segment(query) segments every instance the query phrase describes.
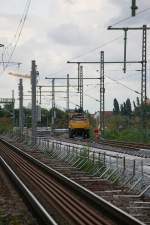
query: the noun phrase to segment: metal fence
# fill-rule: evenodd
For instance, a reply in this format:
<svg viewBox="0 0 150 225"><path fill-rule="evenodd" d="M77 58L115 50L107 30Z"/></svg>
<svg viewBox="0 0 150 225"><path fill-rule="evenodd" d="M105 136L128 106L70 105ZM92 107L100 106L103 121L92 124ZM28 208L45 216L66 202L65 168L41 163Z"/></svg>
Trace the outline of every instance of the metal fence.
<svg viewBox="0 0 150 225"><path fill-rule="evenodd" d="M7 134L7 137L12 138L16 141L20 141L29 146L34 150L35 148L42 152L46 153L48 158L60 160L67 163L71 166L79 169L87 173L92 177L97 177L111 181L113 183L117 183L121 184L122 188L129 187L129 191L134 190L143 193L149 190L150 181L149 177L144 169L144 159L141 158L137 159L133 159L127 158L121 154L110 154L101 149L92 149L92 147L86 146L77 145L75 144L65 143L51 139L46 139L39 136L36 140L36 144L32 147L32 140L31 136L26 133L21 141L18 137L18 134L12 133L14 134Z"/></svg>

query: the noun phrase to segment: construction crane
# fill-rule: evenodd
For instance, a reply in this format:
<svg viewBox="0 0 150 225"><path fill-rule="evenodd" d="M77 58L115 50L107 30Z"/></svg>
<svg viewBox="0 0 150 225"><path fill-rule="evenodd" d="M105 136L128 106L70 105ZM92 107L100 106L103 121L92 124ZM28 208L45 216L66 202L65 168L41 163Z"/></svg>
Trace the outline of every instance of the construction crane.
<svg viewBox="0 0 150 225"><path fill-rule="evenodd" d="M20 78L24 78L31 79L31 76L27 74L22 74L10 72L7 74L13 76Z"/></svg>

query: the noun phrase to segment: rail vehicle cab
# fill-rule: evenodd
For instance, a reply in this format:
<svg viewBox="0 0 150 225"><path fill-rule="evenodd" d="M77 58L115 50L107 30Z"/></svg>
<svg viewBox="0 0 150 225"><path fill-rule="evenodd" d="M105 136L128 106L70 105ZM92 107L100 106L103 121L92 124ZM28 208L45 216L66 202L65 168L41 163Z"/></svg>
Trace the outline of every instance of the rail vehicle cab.
<svg viewBox="0 0 150 225"><path fill-rule="evenodd" d="M72 138L76 137L89 138L90 123L88 118L82 113L78 113L76 112L70 116L69 123L69 137Z"/></svg>

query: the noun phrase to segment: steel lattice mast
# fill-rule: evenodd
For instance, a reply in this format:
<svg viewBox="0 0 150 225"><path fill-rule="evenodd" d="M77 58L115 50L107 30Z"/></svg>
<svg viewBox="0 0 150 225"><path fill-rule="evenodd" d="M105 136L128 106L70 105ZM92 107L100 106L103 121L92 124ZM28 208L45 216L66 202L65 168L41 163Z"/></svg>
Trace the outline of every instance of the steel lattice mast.
<svg viewBox="0 0 150 225"><path fill-rule="evenodd" d="M101 61L100 66L100 133L103 137L104 134L105 124L104 120L105 121L104 117L105 109L105 95L104 80L104 51L101 51L100 54L100 63Z"/></svg>

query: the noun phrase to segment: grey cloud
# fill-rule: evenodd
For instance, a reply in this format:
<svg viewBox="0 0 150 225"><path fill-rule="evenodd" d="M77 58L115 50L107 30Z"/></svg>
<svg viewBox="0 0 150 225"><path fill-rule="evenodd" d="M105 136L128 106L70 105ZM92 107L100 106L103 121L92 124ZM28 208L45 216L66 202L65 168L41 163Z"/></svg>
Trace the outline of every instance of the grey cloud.
<svg viewBox="0 0 150 225"><path fill-rule="evenodd" d="M75 3L75 0L65 0L66 3L73 4Z"/></svg>
<svg viewBox="0 0 150 225"><path fill-rule="evenodd" d="M139 24L142 24L147 23L150 19L150 13L149 15L148 11L138 15L138 13L144 10L149 8L150 6L150 1L144 0L137 0L137 7L138 5L137 16L135 17L130 17L131 15L131 0L120 1L116 0L110 0L111 4L116 6L119 10L120 12L118 16L116 17L115 17L109 21L109 25L114 24L120 21L125 18L128 18L129 16L129 19L121 22L119 25L122 24L129 24L127 25L133 24L133 25L141 23Z"/></svg>
<svg viewBox="0 0 150 225"><path fill-rule="evenodd" d="M64 76L67 72L72 76L77 76L77 70L76 66L68 65L66 66L65 62L74 58L78 60L75 56L82 55L79 59L92 60L99 60L99 53L100 49L91 52L89 51L116 37L122 35L121 39L115 42L110 43L102 48L105 52L105 59L109 61L119 60L123 60L123 33L114 31L107 31L102 29L107 22L110 25L121 20L122 18L129 17L131 14L130 5L131 7L131 0L49 0L45 0L44 2L37 0L36 4L32 3L28 19L27 20L21 37L13 57L13 61L21 61L23 64L20 72L30 73L31 65L31 59L35 59L37 61L38 69L42 78L46 75L54 73L55 76ZM24 7L23 1L17 0L5 0L2 4L0 11L1 42L4 38L4 44L12 39ZM120 82L127 84L131 88L135 88L135 82L140 86L140 75L129 70L136 69L135 66L128 66L129 72L125 75L120 71L118 73L110 71L119 67L110 65L110 67L106 67L106 74L115 79L121 79L124 75L125 79ZM128 60L141 59L141 36L130 31L128 35L127 58ZM133 94L128 90L124 89L112 81L112 85L106 86L106 94L107 96L106 107L110 109L114 97L120 98L120 101L128 95ZM124 23L120 23L118 26L129 26L147 24L150 20L150 10L134 18L131 18ZM99 107L95 102L88 98L85 101L85 107L92 111ZM150 7L150 0L136 0L140 11L146 8ZM92 74L99 68L94 66L92 67L84 66L84 72L87 76ZM7 80L8 87L7 91L16 88L15 83L10 82L11 79ZM6 78L1 76L1 87L5 86ZM96 96L97 90L92 89L91 96ZM122 65L118 68L122 71ZM135 98L135 92L132 97ZM91 54L83 54L87 52ZM139 65L137 69L141 69ZM65 69L61 70L63 66ZM61 71L58 73L54 72Z"/></svg>
<svg viewBox="0 0 150 225"><path fill-rule="evenodd" d="M65 45L70 45L74 46L87 45L90 41L89 35L88 31L81 29L78 25L69 23L71 24L62 24L60 25L56 28L49 32L49 37L53 39L56 42Z"/></svg>

